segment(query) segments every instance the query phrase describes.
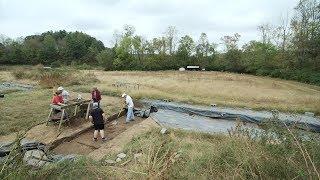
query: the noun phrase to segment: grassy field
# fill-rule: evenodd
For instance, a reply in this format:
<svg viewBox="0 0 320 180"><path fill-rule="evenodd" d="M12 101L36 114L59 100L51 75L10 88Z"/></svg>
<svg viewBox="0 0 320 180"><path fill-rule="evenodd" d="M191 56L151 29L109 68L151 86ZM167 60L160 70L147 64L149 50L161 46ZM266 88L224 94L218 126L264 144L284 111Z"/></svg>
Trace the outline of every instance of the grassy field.
<svg viewBox="0 0 320 180"><path fill-rule="evenodd" d="M293 131L292 135L287 131L282 131L279 139L281 143L269 143L270 132L274 138L276 131L270 131L262 136L263 141L257 141L244 134L243 132L237 133L231 136L213 135L202 133L196 133L177 130L172 130L167 134L164 135L160 133L160 129L154 129L146 133L139 135L126 145L123 151L127 154L126 158L112 166L103 160L96 162L85 158L72 162L65 162L52 165L38 171L30 171L30 169L22 165L15 166L15 171L10 171L10 168L5 168L0 178L7 179L19 179L22 177L30 179L137 179L319 179L320 154L318 150L320 147L319 141L301 141L300 137ZM117 154L107 154L105 159L115 159ZM140 154L140 156L133 157L136 154ZM298 140L294 141L293 135ZM305 148L300 150L299 146Z"/></svg>
<svg viewBox="0 0 320 180"><path fill-rule="evenodd" d="M64 162L36 171L24 166L19 155L13 165L3 166L0 179L58 179L102 179L111 177L115 179L166 179L170 178L181 179L312 179L319 178L320 163L319 142L311 137L306 141L305 133L301 136L292 129L293 133L285 129L280 130L276 128L263 134L259 140L247 135L251 133L242 133L229 136L189 132L178 130L170 130L165 136L159 133L160 129L156 129L136 137L122 150L128 155L124 161L113 166L106 164L104 160L97 162L85 158L72 162ZM125 91L136 99L143 98L165 99L207 105L213 103L224 106L247 107L258 109L278 109L284 111L298 112L309 111L320 113L320 87L290 81L237 74L218 72L178 72L174 71L154 72L110 72L89 70L89 74L94 74L98 81L86 82L81 85L71 85L66 87L74 98L80 91L83 97L89 97L91 88L96 85L104 94L102 104L105 111L109 114L119 110L121 105L120 94ZM49 105L54 89L47 89L37 85L35 90L28 92L9 92L0 102L0 136L22 130L45 120L49 111ZM12 72L17 69L11 68L0 71L0 81L10 81L30 83L38 85L39 81L27 79L16 79ZM88 70L81 71L72 70L74 74L86 74ZM115 158L117 154L107 154L105 158ZM135 159L133 155L141 152L141 157Z"/></svg>
<svg viewBox="0 0 320 180"><path fill-rule="evenodd" d="M240 107L246 107L256 109L266 109L268 110L277 109L281 111L300 112L311 111L320 114L320 87L289 81L264 77L259 77L248 75L219 72L181 72L175 71L143 72L131 71L111 72L96 70L67 70L72 72L73 76L79 74L79 81L83 84L75 85L71 84L67 89L74 91L75 97L77 92L88 94L93 86L97 86L105 96L120 96L122 92L126 92L136 99L144 98L161 99L166 99L183 102L190 103L209 105L213 103L223 106ZM51 89L45 89L38 86L36 90L31 92L13 92L8 94L4 99L0 100L0 116L1 120L0 134L7 134L14 131L23 129L26 125L31 125L45 120L47 113L53 90ZM24 83L28 83L37 85L40 82L34 79L22 78L17 79L14 75L17 74L17 70L22 71L29 76L36 76L37 71L34 70L39 67L27 67L15 67L3 68L0 72L0 82L10 81ZM105 108L115 110L120 106L118 102L107 99L104 99ZM84 74L89 74L94 81L83 81Z"/></svg>
<svg viewBox="0 0 320 180"><path fill-rule="evenodd" d="M281 111L300 112L311 111L320 114L320 87L296 82L270 78L239 74L220 72L182 72L174 71L152 72L118 72L92 71L100 81L97 85L105 94L114 95L118 95L125 91L136 98L142 98L165 99L190 103L209 105L213 103L223 106L242 107L246 107L256 109L266 109L268 110L277 109ZM88 91L91 86L79 86L74 88L77 90ZM128 86L116 87L112 84L120 84L127 83ZM140 84L139 89L135 85Z"/></svg>

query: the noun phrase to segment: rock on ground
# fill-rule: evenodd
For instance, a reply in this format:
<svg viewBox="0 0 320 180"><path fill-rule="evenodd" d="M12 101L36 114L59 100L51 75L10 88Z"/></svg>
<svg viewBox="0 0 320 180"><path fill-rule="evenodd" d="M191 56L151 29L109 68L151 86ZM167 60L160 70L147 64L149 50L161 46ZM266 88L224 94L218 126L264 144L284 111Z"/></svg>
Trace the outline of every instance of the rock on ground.
<svg viewBox="0 0 320 180"><path fill-rule="evenodd" d="M121 153L116 156L121 159L122 159L126 157L126 154L122 153Z"/></svg>
<svg viewBox="0 0 320 180"><path fill-rule="evenodd" d="M46 165L50 164L50 162L46 161L44 161L36 159L29 159L25 161L26 164L33 167L38 168L40 168Z"/></svg>
<svg viewBox="0 0 320 180"><path fill-rule="evenodd" d="M26 164L30 166L39 168L45 165L50 163L48 158L43 151L39 150L31 150L26 152L23 158L23 160Z"/></svg>
<svg viewBox="0 0 320 180"><path fill-rule="evenodd" d="M167 133L167 129L166 128L162 128L160 132L162 134L166 134Z"/></svg>
<svg viewBox="0 0 320 180"><path fill-rule="evenodd" d="M35 159L48 161L49 160L45 153L43 151L39 150L29 150L31 151L27 151L24 156L24 160L32 159L33 158Z"/></svg>

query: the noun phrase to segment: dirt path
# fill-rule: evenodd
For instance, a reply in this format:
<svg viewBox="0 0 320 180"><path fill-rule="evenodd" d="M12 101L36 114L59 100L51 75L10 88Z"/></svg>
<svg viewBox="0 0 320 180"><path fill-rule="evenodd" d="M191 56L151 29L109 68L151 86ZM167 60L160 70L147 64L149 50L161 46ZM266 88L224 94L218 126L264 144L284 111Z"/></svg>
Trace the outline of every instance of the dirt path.
<svg viewBox="0 0 320 180"><path fill-rule="evenodd" d="M100 138L99 138L97 142L92 141L93 135L93 129L88 131L69 141L62 143L55 148L53 150L54 153L59 154L76 154L85 155L97 149L98 149L112 139L113 139L121 133L138 123L139 123L144 120L144 119L137 117L136 116L135 121L125 124L125 117L121 117L118 119L118 124L116 125L112 123L115 121L109 122L107 123L105 127L105 133L108 140L107 142L102 142Z"/></svg>

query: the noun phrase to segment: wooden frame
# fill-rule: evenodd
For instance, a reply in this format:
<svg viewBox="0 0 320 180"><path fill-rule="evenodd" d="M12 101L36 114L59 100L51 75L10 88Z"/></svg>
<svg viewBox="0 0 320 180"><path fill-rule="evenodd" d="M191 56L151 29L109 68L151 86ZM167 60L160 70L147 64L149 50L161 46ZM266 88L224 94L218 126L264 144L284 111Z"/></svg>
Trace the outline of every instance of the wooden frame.
<svg viewBox="0 0 320 180"><path fill-rule="evenodd" d="M66 108L69 107L75 106L75 107L74 111L73 116L76 116L78 112L78 109L80 105L85 104L87 103L88 105L85 118L86 120L87 118L88 120L91 107L91 100L86 100L78 101L73 100L69 101L71 102L73 101L74 103L69 104L65 106L61 106L61 111L62 113L60 118L59 121L58 132L59 132L58 136L60 134L61 126L64 120L64 117L66 113ZM54 110L54 107L51 107L48 117L46 125L48 126L49 123ZM67 119L68 121L68 118Z"/></svg>

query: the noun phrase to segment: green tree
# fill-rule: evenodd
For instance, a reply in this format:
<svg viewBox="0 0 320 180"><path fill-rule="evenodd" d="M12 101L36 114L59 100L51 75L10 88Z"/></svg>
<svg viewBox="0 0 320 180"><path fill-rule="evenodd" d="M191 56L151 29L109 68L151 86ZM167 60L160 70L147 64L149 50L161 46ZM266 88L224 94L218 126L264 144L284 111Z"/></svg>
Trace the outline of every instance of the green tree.
<svg viewBox="0 0 320 180"><path fill-rule="evenodd" d="M191 57L192 53L194 53L195 44L191 36L185 35L180 39L178 48L177 52L178 64L176 65L183 67L189 64L193 64L194 62L191 61Z"/></svg>
<svg viewBox="0 0 320 180"><path fill-rule="evenodd" d="M113 62L115 57L115 53L114 49L106 49L97 54L97 57L96 58L100 66L104 67L105 70L113 70L114 66L113 68Z"/></svg>
<svg viewBox="0 0 320 180"><path fill-rule="evenodd" d="M241 37L240 34L237 33L232 36L225 36L222 38L220 39L223 41L227 51L224 55L224 59L226 60L226 70L231 71L239 72L243 71L243 65L241 61L242 59L242 52L238 47L239 38Z"/></svg>
<svg viewBox="0 0 320 180"><path fill-rule="evenodd" d="M266 43L254 41L250 41L250 42L244 45L243 48L244 52L243 56L244 56L243 60L243 64L245 67L246 72L255 73L260 69L271 71L276 68L280 68L279 62L276 61L276 56L278 52L277 47L274 45L270 43Z"/></svg>
<svg viewBox="0 0 320 180"><path fill-rule="evenodd" d="M214 44L210 44L207 36L206 33L201 33L200 37L198 41L198 43L195 48L196 54L195 53L197 60L198 64L203 68L205 68L210 67L208 66L214 62L209 62L212 61L213 61L214 57L215 50L215 46Z"/></svg>
<svg viewBox="0 0 320 180"><path fill-rule="evenodd" d="M57 51L57 47L56 42L52 35L49 34L45 36L43 41L39 53L39 57L41 61L42 64L47 64L51 62L53 62L57 60L57 56L58 52Z"/></svg>
<svg viewBox="0 0 320 180"><path fill-rule="evenodd" d="M27 61L31 64L35 64L42 63L42 61L40 59L40 50L42 46L42 43L37 39L25 39L23 45L23 54Z"/></svg>
<svg viewBox="0 0 320 180"><path fill-rule="evenodd" d="M316 70L320 70L320 17L320 2L317 0L300 0L298 4L295 8L295 15L291 22L292 26L293 34L294 38L293 39L294 49L297 59L296 67L300 69L303 68L307 68Z"/></svg>
<svg viewBox="0 0 320 180"><path fill-rule="evenodd" d="M166 31L165 33L166 43L166 47L168 47L168 51L169 55L173 55L174 53L176 42L177 30L175 26L169 26Z"/></svg>

